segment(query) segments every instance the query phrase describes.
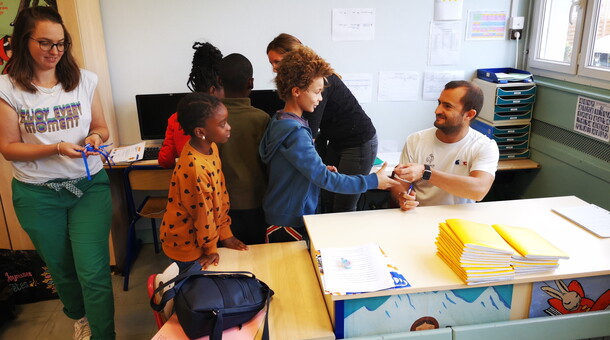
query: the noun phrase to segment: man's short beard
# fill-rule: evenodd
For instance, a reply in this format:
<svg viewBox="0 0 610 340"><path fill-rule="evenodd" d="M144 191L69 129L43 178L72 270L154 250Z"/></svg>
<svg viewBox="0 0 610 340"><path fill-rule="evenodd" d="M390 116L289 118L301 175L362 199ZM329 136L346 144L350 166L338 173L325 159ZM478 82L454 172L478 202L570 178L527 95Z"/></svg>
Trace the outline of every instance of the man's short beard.
<svg viewBox="0 0 610 340"><path fill-rule="evenodd" d="M446 135L451 135L457 132L458 132L463 128L460 126L448 126L438 125L436 121L434 122L434 126Z"/></svg>

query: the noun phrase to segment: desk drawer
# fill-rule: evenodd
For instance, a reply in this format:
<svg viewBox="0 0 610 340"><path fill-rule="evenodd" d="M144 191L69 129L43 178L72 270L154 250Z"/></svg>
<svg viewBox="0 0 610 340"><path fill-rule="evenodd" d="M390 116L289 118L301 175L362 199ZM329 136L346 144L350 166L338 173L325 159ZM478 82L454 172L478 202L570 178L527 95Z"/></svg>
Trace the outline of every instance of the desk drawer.
<svg viewBox="0 0 610 340"><path fill-rule="evenodd" d="M524 150L500 150L500 155L499 159L501 160L514 159L520 159L529 158L530 154L529 148Z"/></svg>
<svg viewBox="0 0 610 340"><path fill-rule="evenodd" d="M527 141L515 141L501 142L497 142L498 147L500 151L511 151L516 152L517 150L521 150L528 149L529 141L530 140L525 140Z"/></svg>
<svg viewBox="0 0 610 340"><path fill-rule="evenodd" d="M497 90L497 96L514 96L519 95L526 96L530 96L536 93L536 86L532 84L533 85L529 85L510 87L498 87Z"/></svg>
<svg viewBox="0 0 610 340"><path fill-rule="evenodd" d="M535 101L535 95L508 95L504 96L496 96L496 99L495 104L498 105L506 105L519 104L534 103Z"/></svg>

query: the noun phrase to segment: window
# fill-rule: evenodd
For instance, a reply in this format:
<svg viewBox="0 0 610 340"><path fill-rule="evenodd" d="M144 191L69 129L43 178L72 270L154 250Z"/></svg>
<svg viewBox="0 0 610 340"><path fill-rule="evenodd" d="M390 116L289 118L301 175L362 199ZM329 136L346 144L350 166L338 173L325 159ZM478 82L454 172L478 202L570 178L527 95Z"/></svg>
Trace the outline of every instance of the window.
<svg viewBox="0 0 610 340"><path fill-rule="evenodd" d="M606 82L599 82L598 80L610 80L610 0L543 0L535 2L535 7L532 14L532 27L528 60L528 67L533 73L589 85L591 84L606 88L610 88Z"/></svg>

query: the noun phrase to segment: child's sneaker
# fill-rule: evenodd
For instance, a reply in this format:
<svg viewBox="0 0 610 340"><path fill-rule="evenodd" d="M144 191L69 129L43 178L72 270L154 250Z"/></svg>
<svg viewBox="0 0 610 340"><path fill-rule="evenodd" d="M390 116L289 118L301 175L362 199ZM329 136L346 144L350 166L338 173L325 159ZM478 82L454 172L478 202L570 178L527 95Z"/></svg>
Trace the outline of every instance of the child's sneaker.
<svg viewBox="0 0 610 340"><path fill-rule="evenodd" d="M89 322L86 316L76 321L74 325L74 334L73 339L76 340L89 340L91 336L91 331L89 326Z"/></svg>

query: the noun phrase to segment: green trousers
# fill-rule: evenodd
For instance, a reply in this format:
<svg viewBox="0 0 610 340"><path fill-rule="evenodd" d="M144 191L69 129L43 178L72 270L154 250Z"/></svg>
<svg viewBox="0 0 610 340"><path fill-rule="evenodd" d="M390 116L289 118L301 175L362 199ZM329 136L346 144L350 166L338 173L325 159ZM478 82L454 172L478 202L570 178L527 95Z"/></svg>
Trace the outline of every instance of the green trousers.
<svg viewBox="0 0 610 340"><path fill-rule="evenodd" d="M58 191L48 187L24 183L13 179L12 184L14 209L23 228L27 232L39 254L45 262L53 279L59 296L64 306L64 313L74 320L87 315L92 333L92 339L115 339L114 322L114 305L109 258L109 238L112 210L109 181L106 171L102 170L93 176L92 180L82 179L74 185L84 193L80 198L63 188Z"/></svg>

